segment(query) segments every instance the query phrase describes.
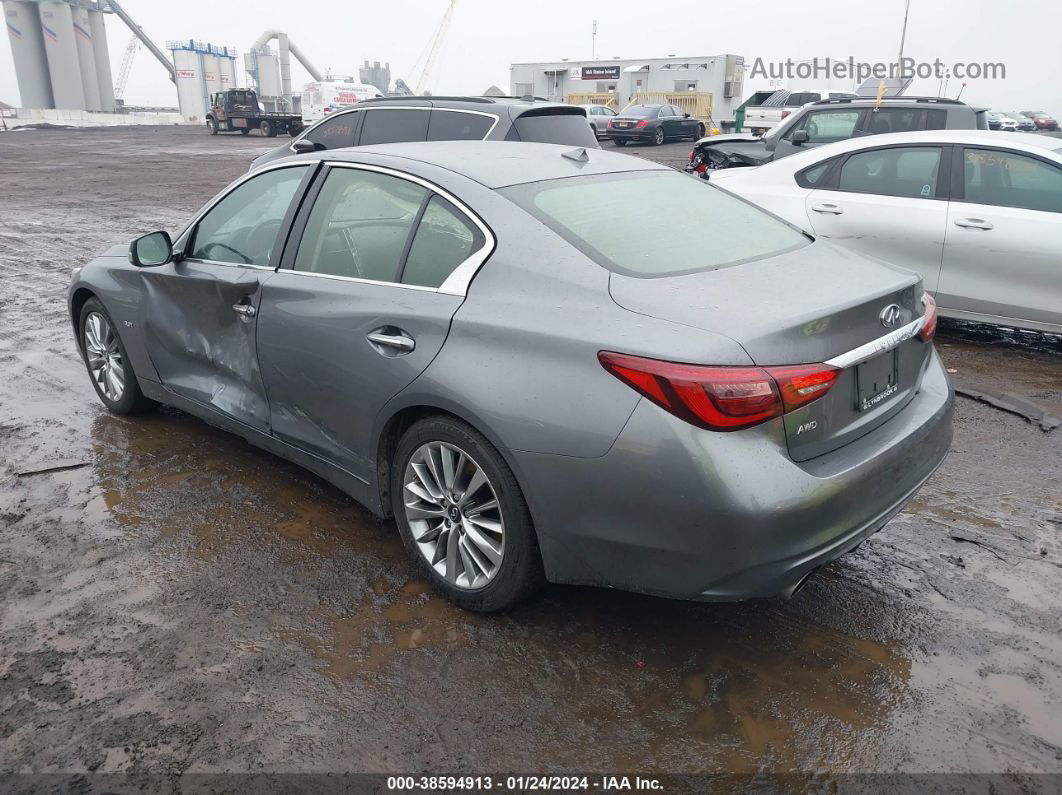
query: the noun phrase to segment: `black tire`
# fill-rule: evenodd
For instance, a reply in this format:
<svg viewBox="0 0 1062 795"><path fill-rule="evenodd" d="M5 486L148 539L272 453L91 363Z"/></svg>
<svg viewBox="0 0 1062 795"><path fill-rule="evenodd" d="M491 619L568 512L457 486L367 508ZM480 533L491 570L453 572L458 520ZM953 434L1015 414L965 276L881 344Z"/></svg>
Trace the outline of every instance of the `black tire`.
<svg viewBox="0 0 1062 795"><path fill-rule="evenodd" d="M614 146L619 147L623 147L627 145L627 141L623 139L616 139L612 139Z"/></svg>
<svg viewBox="0 0 1062 795"><path fill-rule="evenodd" d="M90 380L100 400L112 414L127 415L142 413L152 410L158 406L157 402L144 396L140 388L127 353L115 323L98 299L91 298L83 305L78 322L78 342ZM113 400L104 393L93 375L86 346L86 322L93 313L102 315L110 325L117 342L117 347L120 354L125 383L123 392L118 400Z"/></svg>
<svg viewBox="0 0 1062 795"><path fill-rule="evenodd" d="M277 133L275 126L270 120L262 120L259 125L259 129L264 137L275 137Z"/></svg>
<svg viewBox="0 0 1062 795"><path fill-rule="evenodd" d="M214 118L211 117L207 119L207 125L212 135L217 135L219 130L218 129L218 124Z"/></svg>
<svg viewBox="0 0 1062 795"><path fill-rule="evenodd" d="M290 125L288 132L291 137L294 137L301 133L305 128L303 124L297 122Z"/></svg>
<svg viewBox="0 0 1062 795"><path fill-rule="evenodd" d="M250 129L245 127L240 129L240 133L243 135L249 135L250 131Z"/></svg>
<svg viewBox="0 0 1062 795"><path fill-rule="evenodd" d="M665 135L663 127L658 127L654 132L653 136L650 142L652 145L657 146L662 145L665 141Z"/></svg>
<svg viewBox="0 0 1062 795"><path fill-rule="evenodd" d="M705 137L706 129L704 124L699 124L698 127L697 133L693 140L695 141L701 138Z"/></svg>
<svg viewBox="0 0 1062 795"><path fill-rule="evenodd" d="M395 518L403 544L419 570L443 596L464 609L479 612L494 612L508 608L538 591L545 581L535 530L524 496L511 470L496 449L483 435L467 424L449 416L440 415L427 417L416 422L401 437L390 465L390 488ZM457 448L472 458L486 476L497 498L504 527L504 550L498 570L486 584L476 590L465 589L449 582L429 564L417 545L406 514L404 476L412 456L422 445L440 441Z"/></svg>

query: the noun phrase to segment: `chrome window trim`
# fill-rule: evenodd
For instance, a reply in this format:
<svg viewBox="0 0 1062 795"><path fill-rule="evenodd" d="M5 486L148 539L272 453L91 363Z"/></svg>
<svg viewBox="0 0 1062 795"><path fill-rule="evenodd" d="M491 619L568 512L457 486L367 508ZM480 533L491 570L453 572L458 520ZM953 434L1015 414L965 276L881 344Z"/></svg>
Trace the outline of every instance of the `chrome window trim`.
<svg viewBox="0 0 1062 795"><path fill-rule="evenodd" d="M465 203L443 188L423 178L394 169L376 165L344 161L324 160L324 164L331 167L353 169L381 173L418 184L448 201L479 229L484 238L483 245L457 266L438 288L434 288L397 282L374 280L296 270L292 268L282 268L277 271L303 276L408 289L464 297L471 280L496 248L496 239L491 230Z"/></svg>
<svg viewBox="0 0 1062 795"><path fill-rule="evenodd" d="M319 120L301 132L288 146L289 150L295 153L294 144L318 126L328 120L338 116L360 111L365 112L376 110L419 110L431 112L438 111L486 116L495 119L486 133L481 139L471 139L475 140L486 140L501 120L499 115L482 111L452 108L440 108L428 106L391 106L359 107L355 106L327 116Z"/></svg>
<svg viewBox="0 0 1062 795"><path fill-rule="evenodd" d="M824 364L842 369L867 361L877 355L890 351L915 336L923 327L926 317L922 315L909 323L887 334L824 362Z"/></svg>
<svg viewBox="0 0 1062 795"><path fill-rule="evenodd" d="M186 259L214 264L249 267L268 270L276 270L272 267L255 265L247 263L227 263L184 256L184 247L187 243L186 237L205 215L211 211L217 204L250 179L270 171L282 168L308 168L316 165L316 161L300 161L298 162L287 162L268 165L254 171L246 173L214 196L185 227L176 238L182 259Z"/></svg>

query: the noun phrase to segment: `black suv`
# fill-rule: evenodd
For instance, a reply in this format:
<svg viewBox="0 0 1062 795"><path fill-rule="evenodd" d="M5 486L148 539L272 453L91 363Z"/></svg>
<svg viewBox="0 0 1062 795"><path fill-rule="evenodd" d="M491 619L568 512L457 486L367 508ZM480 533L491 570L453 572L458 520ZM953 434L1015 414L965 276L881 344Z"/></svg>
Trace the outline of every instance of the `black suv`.
<svg viewBox="0 0 1062 795"><path fill-rule="evenodd" d="M713 169L761 165L807 149L856 137L897 132L946 129L988 129L986 109L973 107L954 99L931 97L896 96L883 98L880 104L873 98L835 98L805 104L762 138L749 135L731 135L703 138L695 144L686 170L706 175Z"/></svg>
<svg viewBox="0 0 1062 795"><path fill-rule="evenodd" d="M261 155L252 162L251 169L292 154L360 145L402 142L456 140L501 140L552 143L591 148L600 148L583 108L530 97L388 97L365 100L354 106L333 113L309 128L291 142Z"/></svg>

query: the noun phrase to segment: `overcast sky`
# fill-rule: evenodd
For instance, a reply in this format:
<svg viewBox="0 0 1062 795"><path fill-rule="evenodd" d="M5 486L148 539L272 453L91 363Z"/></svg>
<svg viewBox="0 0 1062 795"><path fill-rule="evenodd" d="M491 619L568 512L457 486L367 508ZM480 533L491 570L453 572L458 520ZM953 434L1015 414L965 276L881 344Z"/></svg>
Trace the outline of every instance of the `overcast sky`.
<svg viewBox="0 0 1062 795"><path fill-rule="evenodd" d="M592 20L598 19L597 53L600 59L736 53L747 60L851 56L867 62L895 60L905 0L800 0L754 0L720 3L671 0L533 0L459 0L448 39L431 85L433 93L481 93L493 83L508 91L510 62L590 58ZM122 0L125 8L161 47L168 39L193 38L236 47L242 54L264 29L284 29L319 69L354 75L363 59L390 61L393 76L415 83L413 69L442 17L448 0L381 0L366 2L322 0L259 0L249 3L209 0ZM1003 110L1042 109L1062 115L1062 51L1058 32L1062 26L1062 4L1057 0L913 0L905 54L925 61L1006 63L1006 80L970 81L962 99ZM141 48L126 90L127 103L176 106L176 92L160 65ZM0 36L0 99L16 106L19 100L8 36ZM108 32L113 73L117 76L130 33L114 15L108 15ZM937 94L939 83L935 81L915 85L909 93ZM310 78L295 62L292 75L296 86ZM947 93L953 97L959 88L954 80Z"/></svg>

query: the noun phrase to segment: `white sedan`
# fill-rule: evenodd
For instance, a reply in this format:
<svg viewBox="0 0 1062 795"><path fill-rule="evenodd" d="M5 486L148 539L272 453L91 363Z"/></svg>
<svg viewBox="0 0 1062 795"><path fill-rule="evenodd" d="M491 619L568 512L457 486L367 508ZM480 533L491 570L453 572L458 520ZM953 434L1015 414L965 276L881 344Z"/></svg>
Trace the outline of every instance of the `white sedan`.
<svg viewBox="0 0 1062 795"><path fill-rule="evenodd" d="M877 135L822 146L755 168L724 169L709 173L711 182L771 211L795 225L850 248L920 272L927 290L935 295L941 316L1062 334L1062 139L1045 136L1016 136L998 132L943 130Z"/></svg>

